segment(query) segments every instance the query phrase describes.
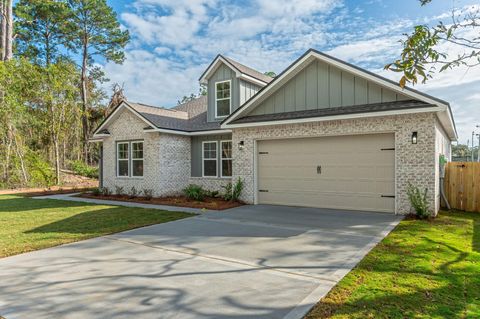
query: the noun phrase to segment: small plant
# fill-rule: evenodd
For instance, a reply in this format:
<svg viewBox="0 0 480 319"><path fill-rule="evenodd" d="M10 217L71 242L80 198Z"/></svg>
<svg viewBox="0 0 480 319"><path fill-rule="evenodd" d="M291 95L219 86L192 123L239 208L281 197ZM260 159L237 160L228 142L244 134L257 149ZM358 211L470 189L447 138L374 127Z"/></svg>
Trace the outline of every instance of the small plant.
<svg viewBox="0 0 480 319"><path fill-rule="evenodd" d="M123 195L124 193L124 188L121 186L115 186L115 194L118 195Z"/></svg>
<svg viewBox="0 0 480 319"><path fill-rule="evenodd" d="M153 197L153 190L151 189L144 189L143 192L144 196L147 200L151 200Z"/></svg>
<svg viewBox="0 0 480 319"><path fill-rule="evenodd" d="M419 188L409 183L407 190L407 194L409 199L412 206L415 210L417 217L421 219L428 219L431 215L427 199L427 189L422 193Z"/></svg>
<svg viewBox="0 0 480 319"><path fill-rule="evenodd" d="M233 186L231 182L228 182L225 186L221 186L223 187L225 191L222 197L223 197L224 200L228 201L232 200L232 192Z"/></svg>
<svg viewBox="0 0 480 319"><path fill-rule="evenodd" d="M205 191L206 196L209 197L215 198L219 196L219 191Z"/></svg>
<svg viewBox="0 0 480 319"><path fill-rule="evenodd" d="M110 196L111 194L111 192L109 188L105 187L103 187L102 189L101 187L101 192L103 196Z"/></svg>
<svg viewBox="0 0 480 319"><path fill-rule="evenodd" d="M244 185L242 180L239 177L238 179L234 186L233 185L232 195L232 199L233 201L237 201L239 198L243 190Z"/></svg>
<svg viewBox="0 0 480 319"><path fill-rule="evenodd" d="M189 184L183 191L184 193L187 198L192 199L198 201L203 201L206 195L206 192L201 186L193 184Z"/></svg>
<svg viewBox="0 0 480 319"><path fill-rule="evenodd" d="M82 161L78 160L74 161L71 161L69 164L72 170L75 174L91 178L98 178L99 174L99 170L98 167L92 166L86 164Z"/></svg>
<svg viewBox="0 0 480 319"><path fill-rule="evenodd" d="M238 180L233 185L230 181L225 187L224 185L225 192L223 196L224 199L228 201L237 201L239 198L243 190L244 185L242 180L240 179L242 178L238 178Z"/></svg>
<svg viewBox="0 0 480 319"><path fill-rule="evenodd" d="M102 192L103 191L99 188L97 187L92 189L92 194L96 196L99 196Z"/></svg>
<svg viewBox="0 0 480 319"><path fill-rule="evenodd" d="M138 196L138 192L136 188L133 185L131 189L130 190L130 194L129 192L130 198L134 198Z"/></svg>

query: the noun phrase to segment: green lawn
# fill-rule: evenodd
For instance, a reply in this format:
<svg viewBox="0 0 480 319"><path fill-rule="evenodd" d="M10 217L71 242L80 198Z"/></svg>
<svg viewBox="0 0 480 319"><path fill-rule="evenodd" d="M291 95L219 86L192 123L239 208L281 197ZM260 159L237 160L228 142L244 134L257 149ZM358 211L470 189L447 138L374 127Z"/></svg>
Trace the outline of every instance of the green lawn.
<svg viewBox="0 0 480 319"><path fill-rule="evenodd" d="M480 213L455 212L451 213L442 212L437 219L430 221L408 220L402 221L393 232L371 251L326 297L322 299L306 317L307 319L323 318L480 318Z"/></svg>
<svg viewBox="0 0 480 319"><path fill-rule="evenodd" d="M0 258L8 256L99 236L148 225L167 222L194 215L188 213L164 211L161 210L90 204L77 202L54 200L42 200L9 195L2 195L0 199Z"/></svg>

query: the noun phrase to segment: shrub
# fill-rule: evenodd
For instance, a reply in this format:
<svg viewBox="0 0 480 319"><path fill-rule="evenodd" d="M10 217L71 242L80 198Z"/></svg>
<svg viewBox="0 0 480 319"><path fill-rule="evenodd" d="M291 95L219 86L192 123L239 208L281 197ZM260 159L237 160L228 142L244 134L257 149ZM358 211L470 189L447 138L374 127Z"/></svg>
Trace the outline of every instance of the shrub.
<svg viewBox="0 0 480 319"><path fill-rule="evenodd" d="M242 192L244 186L243 182L239 177L237 181L234 185L230 181L225 187L224 185L225 192L223 196L224 199L228 201L237 201L239 198Z"/></svg>
<svg viewBox="0 0 480 319"><path fill-rule="evenodd" d="M100 189L102 190L101 191L102 195L107 196L111 195L111 191L108 189L110 188L104 187Z"/></svg>
<svg viewBox="0 0 480 319"><path fill-rule="evenodd" d="M243 190L244 185L242 180L239 177L238 179L234 186L233 185L232 195L232 199L233 201L237 201L239 198Z"/></svg>
<svg viewBox="0 0 480 319"><path fill-rule="evenodd" d="M425 219L431 216L427 199L427 189L422 193L418 187L409 184L407 190L407 194L409 199L412 206L415 210L417 217L421 219Z"/></svg>
<svg viewBox="0 0 480 319"><path fill-rule="evenodd" d="M228 201L232 200L232 192L233 186L231 182L228 182L225 186L221 186L223 187L225 191L222 197L223 197L224 200Z"/></svg>
<svg viewBox="0 0 480 319"><path fill-rule="evenodd" d="M138 192L136 188L133 185L131 189L130 190L130 194L129 192L130 198L134 198L138 196Z"/></svg>
<svg viewBox="0 0 480 319"><path fill-rule="evenodd" d="M120 186L115 186L115 191L116 195L123 195L124 193L124 188Z"/></svg>
<svg viewBox="0 0 480 319"><path fill-rule="evenodd" d="M75 174L91 178L98 178L99 174L99 170L98 167L90 166L79 160L74 161L70 162L70 166L72 170Z"/></svg>
<svg viewBox="0 0 480 319"><path fill-rule="evenodd" d="M187 198L199 201L203 201L205 197L206 193L206 192L201 186L193 184L189 184L183 191L184 193Z"/></svg>
<svg viewBox="0 0 480 319"><path fill-rule="evenodd" d="M55 171L45 159L36 152L28 152L25 160L25 164L29 173L29 186L43 186L50 187L55 185Z"/></svg>
<svg viewBox="0 0 480 319"><path fill-rule="evenodd" d="M153 197L153 190L151 189L144 189L143 192L144 196L147 200L151 200Z"/></svg>
<svg viewBox="0 0 480 319"><path fill-rule="evenodd" d="M205 191L206 195L206 196L214 198L219 196L219 191Z"/></svg>
<svg viewBox="0 0 480 319"><path fill-rule="evenodd" d="M92 189L92 194L96 196L99 196L102 192L103 191L99 188L97 187Z"/></svg>

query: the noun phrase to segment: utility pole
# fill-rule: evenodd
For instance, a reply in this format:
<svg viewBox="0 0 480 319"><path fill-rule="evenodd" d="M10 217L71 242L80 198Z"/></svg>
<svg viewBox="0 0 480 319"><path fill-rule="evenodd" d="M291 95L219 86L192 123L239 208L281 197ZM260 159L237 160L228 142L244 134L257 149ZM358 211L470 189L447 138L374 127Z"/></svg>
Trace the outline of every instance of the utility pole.
<svg viewBox="0 0 480 319"><path fill-rule="evenodd" d="M480 133L477 134L479 142L477 152L477 162L480 162ZM479 127L480 129L480 125L476 125L477 130Z"/></svg>
<svg viewBox="0 0 480 319"><path fill-rule="evenodd" d="M479 144L477 151L477 162L480 162L480 134L476 134L477 138L478 137L479 142L478 146Z"/></svg>
<svg viewBox="0 0 480 319"><path fill-rule="evenodd" d="M474 143L475 133L476 132L472 131L472 139L471 154L471 160L473 163L474 159Z"/></svg>

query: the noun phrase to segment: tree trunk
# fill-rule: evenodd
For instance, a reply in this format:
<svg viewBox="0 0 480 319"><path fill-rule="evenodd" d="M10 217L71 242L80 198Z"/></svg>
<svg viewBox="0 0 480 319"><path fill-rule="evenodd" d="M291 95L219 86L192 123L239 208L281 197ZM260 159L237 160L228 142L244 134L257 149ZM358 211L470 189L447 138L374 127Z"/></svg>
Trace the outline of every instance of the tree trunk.
<svg viewBox="0 0 480 319"><path fill-rule="evenodd" d="M53 138L54 149L55 165L55 173L56 173L55 177L55 181L56 185L59 185L60 183L60 158L59 149L58 136L56 136L56 134L52 134L55 136L51 137Z"/></svg>
<svg viewBox="0 0 480 319"><path fill-rule="evenodd" d="M0 20L1 18L0 27L0 58L3 62L5 55L5 50L6 30L6 25L7 21L6 16L5 0L0 0Z"/></svg>
<svg viewBox="0 0 480 319"><path fill-rule="evenodd" d="M20 161L21 170L22 172L22 176L24 180L24 185L27 186L28 184L28 177L25 166L24 160L24 156L23 151L20 146L17 139L17 135L16 134L14 138L15 146L15 150L18 157Z"/></svg>
<svg viewBox="0 0 480 319"><path fill-rule="evenodd" d="M10 178L10 163L12 144L12 138L10 132L11 131L10 126L7 133L7 140L8 138L7 146L6 157L5 162L4 175L4 179L8 184L8 182Z"/></svg>
<svg viewBox="0 0 480 319"><path fill-rule="evenodd" d="M85 35L83 46L82 62L81 79L81 84L82 106L82 120L83 146L84 160L86 164L88 160L88 118L87 113L88 109L87 90L87 72L88 52L87 50L88 44L87 40Z"/></svg>
<svg viewBox="0 0 480 319"><path fill-rule="evenodd" d="M13 56L13 15L12 4L13 0L6 0L6 11L5 9L6 15L6 23L5 44L5 53L4 60L10 60Z"/></svg>

